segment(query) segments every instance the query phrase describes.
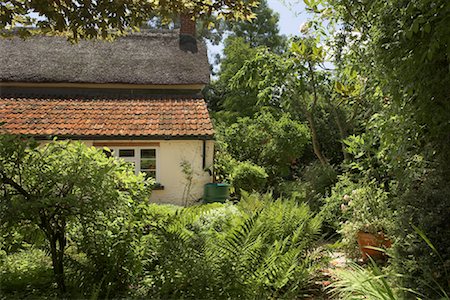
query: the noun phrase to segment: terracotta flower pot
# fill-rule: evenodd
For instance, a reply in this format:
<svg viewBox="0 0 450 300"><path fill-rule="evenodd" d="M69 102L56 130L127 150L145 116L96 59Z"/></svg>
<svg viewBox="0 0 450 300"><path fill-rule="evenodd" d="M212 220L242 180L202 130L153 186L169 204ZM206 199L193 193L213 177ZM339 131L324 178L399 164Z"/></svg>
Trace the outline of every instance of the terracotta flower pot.
<svg viewBox="0 0 450 300"><path fill-rule="evenodd" d="M374 234L361 231L357 235L357 240L362 256L363 261L367 261L369 255L373 259L378 260L382 260L386 259L386 254L382 251L370 248L370 247L383 248L387 248L391 247L392 242L388 239L387 239L383 233L378 233Z"/></svg>

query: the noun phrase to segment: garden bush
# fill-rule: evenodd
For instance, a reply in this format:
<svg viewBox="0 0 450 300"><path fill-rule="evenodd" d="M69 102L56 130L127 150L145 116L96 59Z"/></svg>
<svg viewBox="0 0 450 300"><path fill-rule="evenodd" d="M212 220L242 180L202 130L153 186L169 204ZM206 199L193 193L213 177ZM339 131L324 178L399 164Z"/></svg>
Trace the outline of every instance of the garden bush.
<svg viewBox="0 0 450 300"><path fill-rule="evenodd" d="M56 289L52 288L53 278L53 274L51 260L44 250L33 248L28 248L8 255L0 256L0 298L2 298L2 294L11 297L16 297L21 298L25 297L36 296L35 292L36 290L44 297L53 297L57 295Z"/></svg>
<svg viewBox="0 0 450 300"><path fill-rule="evenodd" d="M230 154L232 158L238 161L248 161L265 168L270 183L277 178L289 176L291 164L297 159L302 156L306 147L310 141L310 137L308 129L306 125L297 121L293 120L289 114L274 115L268 111L262 110L252 118L247 117L238 119L236 123L230 125L220 124L217 129L217 134L218 140L226 146L226 152Z"/></svg>
<svg viewBox="0 0 450 300"><path fill-rule="evenodd" d="M408 275L398 278L398 284L405 287L410 288L430 298L440 299L446 294L450 297L450 209L450 187L444 173L448 170L430 169L417 174L417 178L397 191L398 196L394 200L394 204L398 211L394 220L395 224L394 231L397 241L394 245L393 257L391 261L394 270L399 273ZM414 228L418 229L424 234L421 236Z"/></svg>
<svg viewBox="0 0 450 300"><path fill-rule="evenodd" d="M282 181L277 184L274 188L273 192L277 197L284 198L292 199L296 201L297 203L306 202L307 198L306 183L299 180L295 180L291 181Z"/></svg>
<svg viewBox="0 0 450 300"><path fill-rule="evenodd" d="M250 162L241 162L236 165L233 170L231 177L233 186L235 190L236 194L240 195L240 189L248 192L262 192L267 182L268 175L263 167L258 166Z"/></svg>
<svg viewBox="0 0 450 300"><path fill-rule="evenodd" d="M354 182L347 176L341 176L339 181L333 189L331 195L325 199L325 204L321 212L324 220L340 233L342 238L343 244L349 253L353 255L357 255L357 235L360 231L372 233L377 233L382 232L389 235L392 239L394 216L395 214L392 205L392 195L390 195L380 186L374 180L362 179L358 182Z"/></svg>
<svg viewBox="0 0 450 300"><path fill-rule="evenodd" d="M2 197L0 197L0 219L3 228L6 223L18 228L25 223L33 228L39 228L43 248L49 251L52 259L53 273L61 295L67 291L64 268L67 264L66 249L71 246L76 246L75 252L81 252L89 258L94 257L90 262L91 266L98 267L96 271L106 273L99 278L114 274L112 281L106 282L127 283L128 275L133 276L133 269L123 273L122 262L126 265L133 249L126 249L116 252L120 247L132 247L134 229L140 227L129 227L127 222L134 213L132 207L148 200L154 180L134 175L134 168L126 162L106 157L101 150L78 142L67 141L61 142L54 141L38 147L37 143L15 136L0 135L0 160ZM71 227L85 229L70 237L68 231ZM105 269L99 266L109 257ZM93 247L82 247L92 243ZM115 256L111 253L122 253ZM1 237L6 237L2 231ZM11 248L11 243L6 249ZM36 247L39 243L33 243ZM95 236L96 231L100 233Z"/></svg>
<svg viewBox="0 0 450 300"><path fill-rule="evenodd" d="M142 275L143 270L144 258L152 248L156 238L151 232L151 228L158 226L164 226L169 218L174 215L179 208L171 205L162 205L150 204L145 201L129 201L124 207L117 206L115 210L107 214L99 213L95 215L96 222L83 222L72 225L69 236L73 241L74 252L69 256L72 275L72 284L81 288L85 291L84 297L90 296L95 291L99 297L125 297L130 292L129 287L135 284Z"/></svg>
<svg viewBox="0 0 450 300"><path fill-rule="evenodd" d="M301 173L301 180L303 183L303 188L306 200L314 211L319 212L321 205L322 207L324 196L325 198L329 194L332 187L337 180L337 173L332 165L323 165L317 161L316 161L304 167Z"/></svg>
<svg viewBox="0 0 450 300"><path fill-rule="evenodd" d="M351 193L362 186L357 182L353 182L350 177L345 175L340 175L342 176L338 176L338 180L334 187L332 187L330 195L327 197L323 198L323 205L321 208L320 214L322 215L324 223L332 230L336 231L340 229L342 223L349 219L350 215L348 210L342 210L343 205L348 205Z"/></svg>
<svg viewBox="0 0 450 300"><path fill-rule="evenodd" d="M298 204L292 200L272 200L271 195L263 195L243 193L241 202L236 206L229 204L218 204L188 208L178 212L163 226L155 228L154 232L157 242L147 258L147 263L144 270L145 275L139 286L137 294L141 297L162 298L212 298L216 299L288 297L295 298L310 284L312 263L309 259L307 251L318 237L321 225L320 219L313 215L306 204Z"/></svg>

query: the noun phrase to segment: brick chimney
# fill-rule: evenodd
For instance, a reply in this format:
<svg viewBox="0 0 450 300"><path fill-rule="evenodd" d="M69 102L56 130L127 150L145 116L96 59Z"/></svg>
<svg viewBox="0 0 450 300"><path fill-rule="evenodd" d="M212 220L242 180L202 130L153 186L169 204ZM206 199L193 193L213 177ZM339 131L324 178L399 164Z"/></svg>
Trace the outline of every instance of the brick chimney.
<svg viewBox="0 0 450 300"><path fill-rule="evenodd" d="M186 14L180 14L180 30L179 43L180 49L187 52L188 51L194 53L198 52L196 34L196 23L194 19L193 21L192 15Z"/></svg>

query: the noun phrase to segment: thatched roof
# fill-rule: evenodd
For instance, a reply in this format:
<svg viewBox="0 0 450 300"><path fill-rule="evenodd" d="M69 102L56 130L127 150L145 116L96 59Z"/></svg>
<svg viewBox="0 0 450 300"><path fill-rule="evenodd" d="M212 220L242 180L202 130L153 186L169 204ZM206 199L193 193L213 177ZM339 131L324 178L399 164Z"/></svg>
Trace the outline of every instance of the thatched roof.
<svg viewBox="0 0 450 300"><path fill-rule="evenodd" d="M76 44L72 44L63 37L51 36L34 36L24 40L17 37L9 39L0 39L0 82L32 82L97 83L154 84L159 85L172 84L203 84L208 83L210 74L205 45L199 42L198 52L194 54L179 49L179 32L149 32L145 33L134 34L119 38L113 42L101 41L81 41Z"/></svg>

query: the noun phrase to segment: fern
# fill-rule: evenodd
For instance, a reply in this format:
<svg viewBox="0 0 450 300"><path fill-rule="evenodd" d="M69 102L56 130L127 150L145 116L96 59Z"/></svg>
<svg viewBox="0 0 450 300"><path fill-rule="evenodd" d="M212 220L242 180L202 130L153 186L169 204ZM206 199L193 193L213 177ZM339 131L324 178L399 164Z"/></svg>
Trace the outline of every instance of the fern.
<svg viewBox="0 0 450 300"><path fill-rule="evenodd" d="M317 238L320 228L320 219L314 217L306 204L297 204L291 200L272 200L271 195L243 194L243 200L232 209L233 213L224 220L223 215L214 213L232 206L231 204L192 207L179 210L171 216L169 220L154 230L158 243L155 249L156 256L153 265L149 265L146 282L152 282L147 295L155 298L242 298L247 299L281 297L288 294L295 298L309 279L307 250ZM226 222L228 226L208 227L206 231L198 227L206 221L215 223L214 216L222 223Z"/></svg>

